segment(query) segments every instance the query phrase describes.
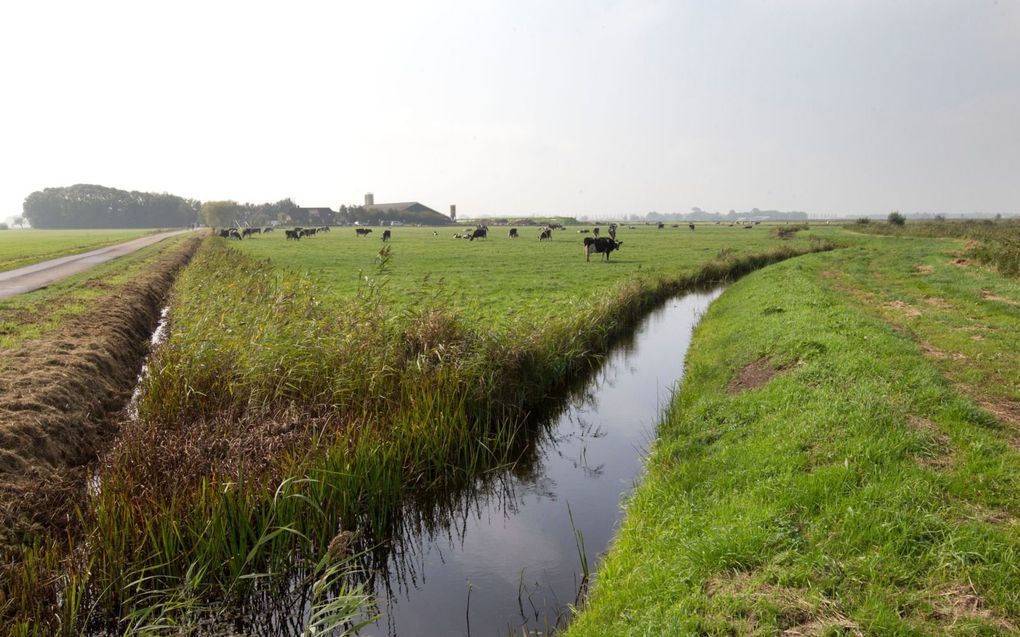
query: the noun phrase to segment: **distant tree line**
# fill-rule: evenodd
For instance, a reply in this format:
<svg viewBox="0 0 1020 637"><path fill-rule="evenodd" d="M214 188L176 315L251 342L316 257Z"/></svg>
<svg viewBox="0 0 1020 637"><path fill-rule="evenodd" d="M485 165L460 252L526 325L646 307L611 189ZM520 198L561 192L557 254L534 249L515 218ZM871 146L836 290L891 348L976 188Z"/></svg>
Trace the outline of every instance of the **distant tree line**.
<svg viewBox="0 0 1020 637"><path fill-rule="evenodd" d="M143 228L187 226L197 221L200 202L165 193L151 193L121 190L97 185L77 184L72 186L48 188L31 193L26 199L23 206L23 215L34 228L44 229L67 228Z"/></svg>
<svg viewBox="0 0 1020 637"><path fill-rule="evenodd" d="M644 219L650 221L684 220L689 221L699 220L704 221L734 221L740 219L779 220L806 220L810 217L807 212L799 211L761 210L755 207L748 211L739 212L734 209L725 214L717 212L709 212L693 206L690 213L668 213L648 212ZM630 215L628 220L637 221L643 219L637 215Z"/></svg>
<svg viewBox="0 0 1020 637"><path fill-rule="evenodd" d="M299 208L291 199L287 198L273 203L252 204L248 203L242 204L232 200L224 201L211 201L203 203L200 208L199 217L203 223L211 227L243 227L266 226L274 222L289 223ZM305 219L300 222L307 224L309 220Z"/></svg>

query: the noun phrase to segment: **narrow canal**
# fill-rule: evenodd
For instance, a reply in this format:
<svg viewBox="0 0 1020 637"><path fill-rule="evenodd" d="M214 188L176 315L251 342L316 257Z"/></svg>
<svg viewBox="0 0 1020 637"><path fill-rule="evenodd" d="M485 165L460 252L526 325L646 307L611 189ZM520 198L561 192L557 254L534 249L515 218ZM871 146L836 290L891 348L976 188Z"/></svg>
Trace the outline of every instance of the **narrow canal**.
<svg viewBox="0 0 1020 637"><path fill-rule="evenodd" d="M362 635L416 636L538 634L565 626L584 582L581 550L593 574L600 554L607 550L622 516L621 501L640 477L642 461L654 437L655 428L684 372L684 360L694 327L722 288L671 299L642 322L633 336L611 352L603 366L542 432L533 463L488 478L448 509L449 518L440 523L424 522L416 525L420 530L402 539L376 580L381 618L361 631Z"/></svg>

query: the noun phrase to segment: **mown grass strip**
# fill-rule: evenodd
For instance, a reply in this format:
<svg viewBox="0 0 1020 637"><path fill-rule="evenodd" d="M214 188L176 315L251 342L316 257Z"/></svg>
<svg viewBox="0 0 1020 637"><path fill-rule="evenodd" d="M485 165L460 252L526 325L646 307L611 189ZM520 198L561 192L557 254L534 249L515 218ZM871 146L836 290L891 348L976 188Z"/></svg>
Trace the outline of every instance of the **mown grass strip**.
<svg viewBox="0 0 1020 637"><path fill-rule="evenodd" d="M695 333L682 386L660 430L644 481L630 499L621 532L595 578L594 593L568 635L703 634L1014 634L1020 623L1020 455L1010 447L1011 431L953 390L908 337L848 302L845 291L830 289L826 275L845 253L806 256L756 273L733 285L712 307Z"/></svg>

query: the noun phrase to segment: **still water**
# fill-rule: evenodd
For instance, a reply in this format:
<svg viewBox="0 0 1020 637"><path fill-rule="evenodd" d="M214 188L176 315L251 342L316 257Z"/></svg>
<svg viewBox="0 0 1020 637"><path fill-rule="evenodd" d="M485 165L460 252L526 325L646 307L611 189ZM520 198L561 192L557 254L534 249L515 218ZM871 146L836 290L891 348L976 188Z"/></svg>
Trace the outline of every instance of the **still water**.
<svg viewBox="0 0 1020 637"><path fill-rule="evenodd" d="M621 500L633 487L663 411L684 371L684 359L695 325L722 288L675 298L648 316L629 339L612 351L601 368L566 404L561 412L543 428L531 458L522 466L487 477L445 509L443 522L421 521L393 546L388 563L374 578L381 618L361 631L361 635L430 636L536 634L565 626L584 581L580 544L593 573L600 554L607 549L621 518Z"/></svg>

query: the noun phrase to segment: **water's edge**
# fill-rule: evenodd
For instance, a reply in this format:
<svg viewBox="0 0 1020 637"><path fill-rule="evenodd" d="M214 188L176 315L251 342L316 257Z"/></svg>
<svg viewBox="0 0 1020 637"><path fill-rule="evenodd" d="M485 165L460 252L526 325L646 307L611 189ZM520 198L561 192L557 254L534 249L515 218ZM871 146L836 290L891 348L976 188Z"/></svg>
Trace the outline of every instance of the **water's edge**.
<svg viewBox="0 0 1020 637"><path fill-rule="evenodd" d="M382 617L361 634L418 635L480 635L546 631L564 627L583 592L590 572L610 545L623 514L620 503L640 478L644 458L676 384L682 378L686 352L695 326L722 288L673 297L642 320L631 337L612 349L599 370L538 433L537 452L523 464L484 479L443 508L443 520L423 511L406 537L395 538L389 562L377 572L374 581Z"/></svg>

